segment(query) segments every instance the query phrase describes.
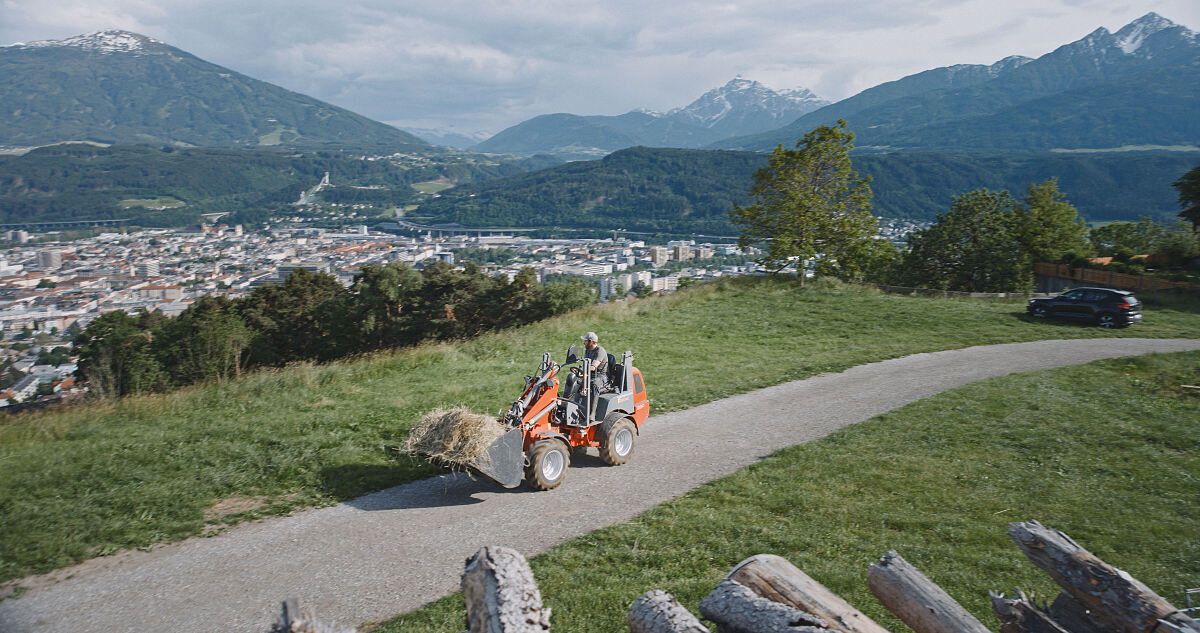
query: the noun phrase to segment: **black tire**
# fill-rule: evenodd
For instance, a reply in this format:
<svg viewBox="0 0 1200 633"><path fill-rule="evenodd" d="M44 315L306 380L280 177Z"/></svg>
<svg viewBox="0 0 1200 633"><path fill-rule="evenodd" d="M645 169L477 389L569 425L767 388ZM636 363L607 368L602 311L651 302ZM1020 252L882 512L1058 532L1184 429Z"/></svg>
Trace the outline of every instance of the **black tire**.
<svg viewBox="0 0 1200 633"><path fill-rule="evenodd" d="M550 490L560 485L564 478L570 462L569 450L564 442L554 439L545 439L534 444L529 453L529 464L526 468L525 482L531 487L537 490Z"/></svg>
<svg viewBox="0 0 1200 633"><path fill-rule="evenodd" d="M600 430L601 435L599 453L603 462L609 465L621 465L629 461L633 454L636 445L637 431L636 427L629 418L616 414L606 419Z"/></svg>
<svg viewBox="0 0 1200 633"><path fill-rule="evenodd" d="M1118 327L1121 325L1118 321L1116 315L1111 313L1102 313L1097 316L1097 325L1103 328L1110 329Z"/></svg>

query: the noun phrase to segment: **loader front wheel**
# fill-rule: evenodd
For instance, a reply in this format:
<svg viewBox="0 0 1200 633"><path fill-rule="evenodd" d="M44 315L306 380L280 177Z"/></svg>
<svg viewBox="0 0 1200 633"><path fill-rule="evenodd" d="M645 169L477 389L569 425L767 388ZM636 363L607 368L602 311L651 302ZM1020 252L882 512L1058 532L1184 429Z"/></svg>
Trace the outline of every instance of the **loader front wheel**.
<svg viewBox="0 0 1200 633"><path fill-rule="evenodd" d="M626 417L621 417L606 420L601 427L602 438L599 451L601 459L608 465L621 465L629 461L634 451L637 435L636 426Z"/></svg>
<svg viewBox="0 0 1200 633"><path fill-rule="evenodd" d="M536 490L550 490L560 485L564 478L569 465L569 455L567 446L563 442L553 439L539 441L532 446L529 453L529 464L526 470L526 483Z"/></svg>

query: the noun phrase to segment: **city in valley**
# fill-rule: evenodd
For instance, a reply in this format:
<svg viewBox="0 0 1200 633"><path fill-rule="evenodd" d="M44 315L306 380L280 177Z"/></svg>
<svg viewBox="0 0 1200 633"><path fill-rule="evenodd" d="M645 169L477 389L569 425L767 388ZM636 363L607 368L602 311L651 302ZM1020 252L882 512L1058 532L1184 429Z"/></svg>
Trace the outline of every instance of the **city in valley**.
<svg viewBox="0 0 1200 633"><path fill-rule="evenodd" d="M632 293L669 293L685 281L760 272L751 252L745 254L734 245L676 241L657 246L627 239L535 239L498 231L446 230L405 236L354 226L344 229L284 228L244 231L241 226L200 225L184 229L152 229L103 233L66 242L17 229L6 234L11 246L0 254L0 324L5 340L0 406L39 400L56 400L82 393L75 383L71 338L95 318L109 311L155 311L175 317L202 294L241 296L266 283L281 283L291 271L301 268L332 274L349 287L361 265L402 262L418 269L438 260L457 265L472 261L491 274L513 277L522 267L534 267L541 282L560 274L592 280L600 300L611 300Z"/></svg>

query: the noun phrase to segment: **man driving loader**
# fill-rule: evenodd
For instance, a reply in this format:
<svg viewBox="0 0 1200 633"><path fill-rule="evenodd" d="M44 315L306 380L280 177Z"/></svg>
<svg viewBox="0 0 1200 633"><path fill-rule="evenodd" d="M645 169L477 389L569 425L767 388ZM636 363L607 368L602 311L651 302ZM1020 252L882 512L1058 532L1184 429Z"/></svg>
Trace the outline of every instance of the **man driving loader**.
<svg viewBox="0 0 1200 633"><path fill-rule="evenodd" d="M588 332L580 338L584 341L586 351L584 357L587 362L588 370L592 372L592 378L591 382L597 394L604 392L608 385L608 353L598 342L598 336L593 332Z"/></svg>

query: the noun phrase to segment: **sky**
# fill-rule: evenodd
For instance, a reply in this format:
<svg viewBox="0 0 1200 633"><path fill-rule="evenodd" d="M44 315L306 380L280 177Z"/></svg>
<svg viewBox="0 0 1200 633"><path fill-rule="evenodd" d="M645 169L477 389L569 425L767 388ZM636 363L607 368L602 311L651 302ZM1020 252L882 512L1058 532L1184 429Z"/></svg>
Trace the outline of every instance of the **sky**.
<svg viewBox="0 0 1200 633"><path fill-rule="evenodd" d="M1200 0L741 0L734 2L683 0L490 0L344 0L340 2L293 0L0 0L0 45L62 38L109 29L129 30L157 39L209 61L394 125L488 135L532 117L556 112L614 115L641 108L663 111L682 106L738 75L777 89L805 87L830 100L840 100L877 84L936 67L963 63L989 64L1010 55L1038 57L1104 26L1112 31L1151 11L1193 30L1200 30Z"/></svg>

